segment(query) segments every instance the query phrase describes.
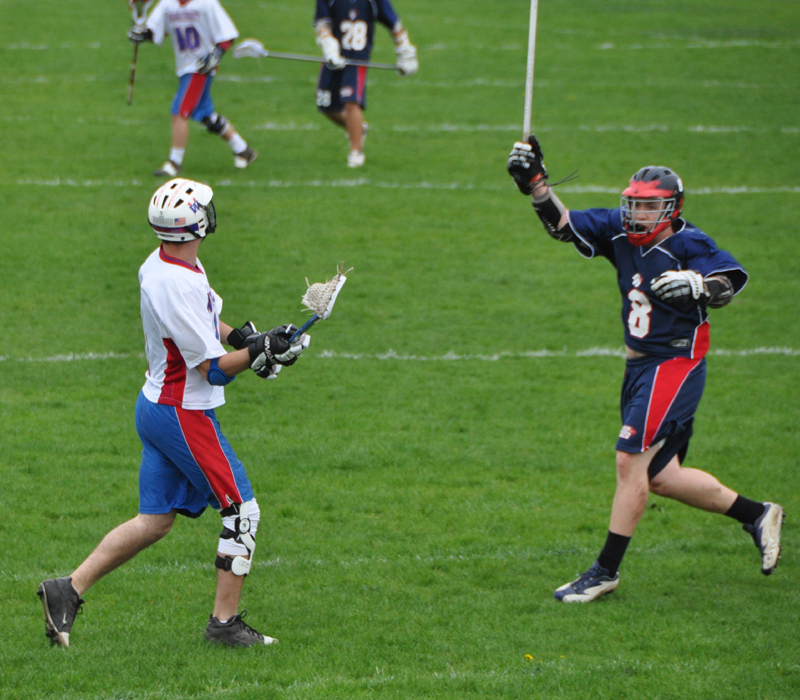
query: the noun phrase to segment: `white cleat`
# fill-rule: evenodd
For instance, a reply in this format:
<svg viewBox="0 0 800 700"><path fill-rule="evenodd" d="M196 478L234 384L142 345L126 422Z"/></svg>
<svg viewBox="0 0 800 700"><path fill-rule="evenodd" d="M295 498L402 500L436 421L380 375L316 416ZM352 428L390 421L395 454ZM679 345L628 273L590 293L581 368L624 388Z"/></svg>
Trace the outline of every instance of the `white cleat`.
<svg viewBox="0 0 800 700"><path fill-rule="evenodd" d="M361 151L352 150L348 155L347 162L348 167L353 168L362 167L365 163L365 154Z"/></svg>
<svg viewBox="0 0 800 700"><path fill-rule="evenodd" d="M177 164L170 160L167 160L161 167L160 169L154 172L154 176L161 177L165 176L170 177L174 177L178 175L181 171L181 166Z"/></svg>
<svg viewBox="0 0 800 700"><path fill-rule="evenodd" d="M258 152L249 147L248 146L245 150L238 154L234 154L234 166L238 169L246 169L251 163L255 161L258 156Z"/></svg>
<svg viewBox="0 0 800 700"><path fill-rule="evenodd" d="M764 502L765 509L763 514L753 525L747 524L743 525L743 529L751 534L755 543L761 554L762 560L761 570L764 575L769 575L773 573L778 564L781 552L781 546L780 541L782 525L785 518L784 509L779 504Z"/></svg>
<svg viewBox="0 0 800 700"><path fill-rule="evenodd" d="M554 596L557 600L567 603L576 602L591 602L605 594L610 593L619 586L619 571L612 578L608 571L595 562L589 570L583 574L579 578L556 589Z"/></svg>

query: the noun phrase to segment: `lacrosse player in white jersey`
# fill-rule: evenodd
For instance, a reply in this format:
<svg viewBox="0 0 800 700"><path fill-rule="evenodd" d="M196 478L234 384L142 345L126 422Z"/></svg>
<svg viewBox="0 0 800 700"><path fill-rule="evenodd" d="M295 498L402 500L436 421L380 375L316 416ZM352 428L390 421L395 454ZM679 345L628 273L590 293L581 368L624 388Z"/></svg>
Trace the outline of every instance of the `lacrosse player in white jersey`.
<svg viewBox="0 0 800 700"><path fill-rule="evenodd" d="M205 640L239 648L276 642L247 625L237 610L244 578L250 571L261 512L244 469L222 432L213 410L224 403L224 388L240 373L251 368L260 378L275 379L283 366L293 365L311 340L306 333L289 342L297 327L287 324L259 334L251 322L234 329L221 321L222 300L211 287L197 255L200 244L217 227L211 187L190 180L174 179L161 186L151 198L148 219L162 243L140 267L141 307L148 371L136 407L136 425L143 447L139 479L140 501L138 515L109 532L90 556L70 576L41 582L38 592L44 608L46 632L52 644L67 647L75 617L83 602L83 593L99 579L168 534L178 514L197 519L209 504L220 513L223 527L216 552L217 586L214 608L205 630ZM222 342L235 349L226 353Z"/></svg>
<svg viewBox="0 0 800 700"><path fill-rule="evenodd" d="M161 0L152 11L145 24L134 23L127 36L134 43L150 41L160 46L166 35L170 36L174 52L179 86L171 107L172 121L172 145L169 157L154 175L173 177L180 173L189 134L189 119L202 123L210 133L219 135L228 143L234 154L234 167L242 169L247 168L258 155L236 131L227 119L216 112L210 93L213 81L224 53L239 35L235 25L218 0Z"/></svg>

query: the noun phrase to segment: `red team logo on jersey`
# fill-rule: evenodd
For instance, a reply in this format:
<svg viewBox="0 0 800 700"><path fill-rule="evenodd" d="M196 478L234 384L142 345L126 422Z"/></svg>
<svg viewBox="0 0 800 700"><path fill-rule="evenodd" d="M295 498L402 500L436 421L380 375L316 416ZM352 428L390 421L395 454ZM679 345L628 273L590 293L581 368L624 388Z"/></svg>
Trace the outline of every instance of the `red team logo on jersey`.
<svg viewBox="0 0 800 700"><path fill-rule="evenodd" d="M626 440L631 438L638 433L632 426L624 425L621 430L619 436L620 439L624 439Z"/></svg>

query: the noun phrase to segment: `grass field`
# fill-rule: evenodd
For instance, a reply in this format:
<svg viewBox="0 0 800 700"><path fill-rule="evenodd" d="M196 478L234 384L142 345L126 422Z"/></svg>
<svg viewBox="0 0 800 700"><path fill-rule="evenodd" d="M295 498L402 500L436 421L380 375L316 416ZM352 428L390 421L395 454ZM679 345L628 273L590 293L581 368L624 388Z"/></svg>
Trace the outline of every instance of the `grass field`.
<svg viewBox="0 0 800 700"><path fill-rule="evenodd" d="M686 216L744 263L752 280L731 306L713 313L709 378L687 464L707 469L745 496L783 503L788 513L781 566L770 579L760 575L758 552L736 522L653 497L625 559L619 591L591 606L558 605L551 591L590 564L603 542L613 490L622 335L614 270L550 240L504 171L508 150L521 132L529 4L523 0L396 0L419 52L421 71L410 80L377 70L369 77L367 165L348 171L344 137L315 112L313 66L286 61L225 59L214 93L217 106L262 155L252 168L238 173L226 145L193 127L183 173L214 186L220 229L201 247L201 259L233 325L252 317L259 327L300 320L304 278L323 279L341 260L355 268L330 320L314 329L310 352L268 385L247 374L230 387L219 420L247 468L265 516L242 603L254 627L281 640L277 647L236 651L206 646L201 635L212 604L218 516L178 522L171 535L89 590L68 650L48 648L35 590L41 579L69 573L113 526L137 513L139 448L132 410L145 373L136 270L157 242L146 222L146 201L158 183L150 174L169 153L169 106L176 85L170 48L142 47L133 106L125 105L131 47L124 37L131 19L123 2L0 0L0 203L2 210L0 381L3 626L0 630L0 698L85 700L414 698L793 699L800 697L799 491L800 259L797 224L800 201L800 5L795 1L541 0L533 120L555 179L578 169L580 178L560 188L567 207L614 206L631 172L650 162L673 166L687 183ZM312 2L227 0L227 8L244 36L257 36L272 50L313 53ZM379 27L374 61L393 60L389 36Z"/></svg>

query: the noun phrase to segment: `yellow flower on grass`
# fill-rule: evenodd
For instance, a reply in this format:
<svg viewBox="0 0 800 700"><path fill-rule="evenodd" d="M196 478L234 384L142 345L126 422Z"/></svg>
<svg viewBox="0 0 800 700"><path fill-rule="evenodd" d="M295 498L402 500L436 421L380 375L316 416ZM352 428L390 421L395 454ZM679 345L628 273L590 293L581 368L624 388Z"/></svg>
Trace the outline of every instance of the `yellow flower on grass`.
<svg viewBox="0 0 800 700"><path fill-rule="evenodd" d="M529 654L525 654L524 657L525 659L530 660L534 660L534 658L533 656Z"/></svg>

